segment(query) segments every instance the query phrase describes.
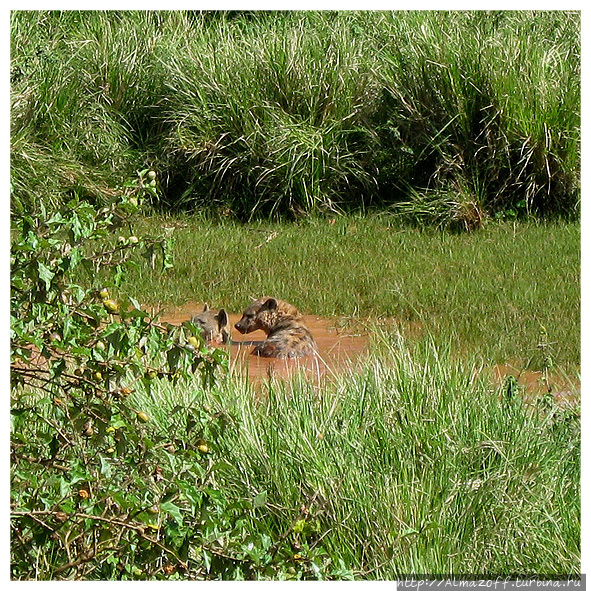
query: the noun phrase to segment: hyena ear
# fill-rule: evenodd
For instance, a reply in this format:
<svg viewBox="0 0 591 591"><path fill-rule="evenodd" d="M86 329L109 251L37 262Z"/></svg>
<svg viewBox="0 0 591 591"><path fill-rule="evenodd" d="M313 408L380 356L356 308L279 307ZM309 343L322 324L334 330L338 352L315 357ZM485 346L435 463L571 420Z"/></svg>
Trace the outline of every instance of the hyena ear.
<svg viewBox="0 0 591 591"><path fill-rule="evenodd" d="M221 329L225 327L229 324L228 317L226 312L224 308L220 309L217 315L216 316L218 324L218 327Z"/></svg>
<svg viewBox="0 0 591 591"><path fill-rule="evenodd" d="M273 298L269 298L263 305L261 308L263 310L268 310L272 311L276 309L278 305L277 299Z"/></svg>
<svg viewBox="0 0 591 591"><path fill-rule="evenodd" d="M203 312L205 312L209 311L209 307L207 303L204 304Z"/></svg>

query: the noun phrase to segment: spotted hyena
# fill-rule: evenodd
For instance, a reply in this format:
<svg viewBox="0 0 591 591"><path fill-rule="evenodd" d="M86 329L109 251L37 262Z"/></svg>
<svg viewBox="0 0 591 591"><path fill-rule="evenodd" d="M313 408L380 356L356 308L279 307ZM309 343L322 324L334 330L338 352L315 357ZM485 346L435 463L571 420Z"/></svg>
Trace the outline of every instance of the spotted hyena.
<svg viewBox="0 0 591 591"><path fill-rule="evenodd" d="M256 330L262 330L267 334L267 339L261 343L256 345L253 353L263 357L275 357L286 358L301 357L316 354L316 343L310 331L303 321L302 314L292 305L279 299L264 297L256 300L245 310L241 319L235 324L235 328L242 334L250 333Z"/></svg>
<svg viewBox="0 0 591 591"><path fill-rule="evenodd" d="M201 335L205 341L219 343L226 343L230 340L229 323L226 311L222 308L217 313L212 310L211 311L206 303L202 312L192 317L191 321L201 329Z"/></svg>

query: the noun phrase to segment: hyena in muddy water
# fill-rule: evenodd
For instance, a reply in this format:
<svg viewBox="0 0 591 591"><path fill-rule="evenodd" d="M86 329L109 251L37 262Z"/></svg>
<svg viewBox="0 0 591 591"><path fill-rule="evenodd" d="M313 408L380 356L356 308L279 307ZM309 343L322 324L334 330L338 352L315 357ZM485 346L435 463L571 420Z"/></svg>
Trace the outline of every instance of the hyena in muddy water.
<svg viewBox="0 0 591 591"><path fill-rule="evenodd" d="M245 310L241 319L235 324L235 328L242 334L250 333L256 330L263 330L267 336L266 340L255 346L253 353L263 357L294 358L316 354L317 348L316 343L301 314L293 305L278 299L269 297L264 297L256 300Z"/></svg>
<svg viewBox="0 0 591 591"><path fill-rule="evenodd" d="M206 303L202 312L192 317L191 321L201 329L201 334L204 340L208 342L212 342L220 344L229 342L230 337L228 317L226 311L222 308L217 313L212 310L211 311Z"/></svg>

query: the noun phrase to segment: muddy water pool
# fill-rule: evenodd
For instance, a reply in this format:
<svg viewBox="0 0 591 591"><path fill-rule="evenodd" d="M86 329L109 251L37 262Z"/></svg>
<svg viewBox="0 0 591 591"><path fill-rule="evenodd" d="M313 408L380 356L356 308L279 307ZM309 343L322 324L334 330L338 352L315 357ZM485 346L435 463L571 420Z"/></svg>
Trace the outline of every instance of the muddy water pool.
<svg viewBox="0 0 591 591"><path fill-rule="evenodd" d="M369 341L367 333L358 326L339 322L338 320L322 318L314 315L304 315L303 319L315 338L318 348L318 356L299 359L281 359L265 358L251 354L254 345L265 340L265 332L257 331L242 336L233 326L241 318L241 314L228 314L230 325L232 342L229 346L232 369L255 379L270 377L288 377L301 370L317 378L353 368L367 354ZM172 324L181 324L203 310L203 303L188 303L183 306L163 313L160 317L160 321Z"/></svg>
<svg viewBox="0 0 591 591"><path fill-rule="evenodd" d="M266 338L262 330L245 335L240 334L233 326L241 318L241 314L228 314L230 325L232 343L223 347L229 347L232 370L248 376L257 381L270 377L288 377L301 370L315 378L333 375L347 370L352 371L364 360L369 351L369 335L361 322L324 318L313 315L304 315L304 319L314 336L318 346L318 356L299 359L270 359L251 354L253 346ZM495 365L481 370L488 375L492 386L499 386L509 376L513 376L526 393L526 398L530 399L549 393L543 372L519 369L519 363L512 364ZM553 398L562 403L571 404L580 399L580 382L553 374L549 376ZM172 324L181 324L203 310L203 303L190 302L182 306L165 311L160 315L160 321ZM404 329L409 337L419 337L423 328L412 323Z"/></svg>

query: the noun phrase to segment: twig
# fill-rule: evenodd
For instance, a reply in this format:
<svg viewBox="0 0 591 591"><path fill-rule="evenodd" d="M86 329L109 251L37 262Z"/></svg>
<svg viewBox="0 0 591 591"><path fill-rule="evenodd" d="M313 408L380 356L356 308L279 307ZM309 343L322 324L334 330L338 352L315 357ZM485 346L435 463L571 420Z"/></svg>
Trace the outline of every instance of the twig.
<svg viewBox="0 0 591 591"><path fill-rule="evenodd" d="M279 539L274 546L271 555L271 560L274 559L280 547L285 540L293 530L297 523L301 521L302 517L306 520L309 514L309 511L315 502L321 490L317 489L306 505L302 506L299 513L298 518L293 521L285 532L281 535Z"/></svg>
<svg viewBox="0 0 591 591"><path fill-rule="evenodd" d="M45 459L37 458L30 456L21 456L17 459L19 459L33 463L40 464L46 466L48 465L53 468L67 472L70 471L70 467L55 463L55 460L52 458Z"/></svg>
<svg viewBox="0 0 591 591"><path fill-rule="evenodd" d="M70 562L65 564L58 568L52 573L55 575L60 574L68 569L76 567L93 559L95 555L93 550L86 552L82 552L76 560Z"/></svg>
<svg viewBox="0 0 591 591"><path fill-rule="evenodd" d="M69 515L69 517L81 519L87 519L102 522L136 531L141 538L157 546L164 552L171 556L183 569L188 570L188 565L173 551L169 549L156 540L146 535L142 526L132 524L122 520L87 514L79 512ZM39 510L37 511L11 511L11 517L30 517L53 532L54 530L36 516L54 515L58 512L46 510ZM60 568L59 572L77 565L76 560L68 565L64 565ZM80 561L82 563L91 559Z"/></svg>

